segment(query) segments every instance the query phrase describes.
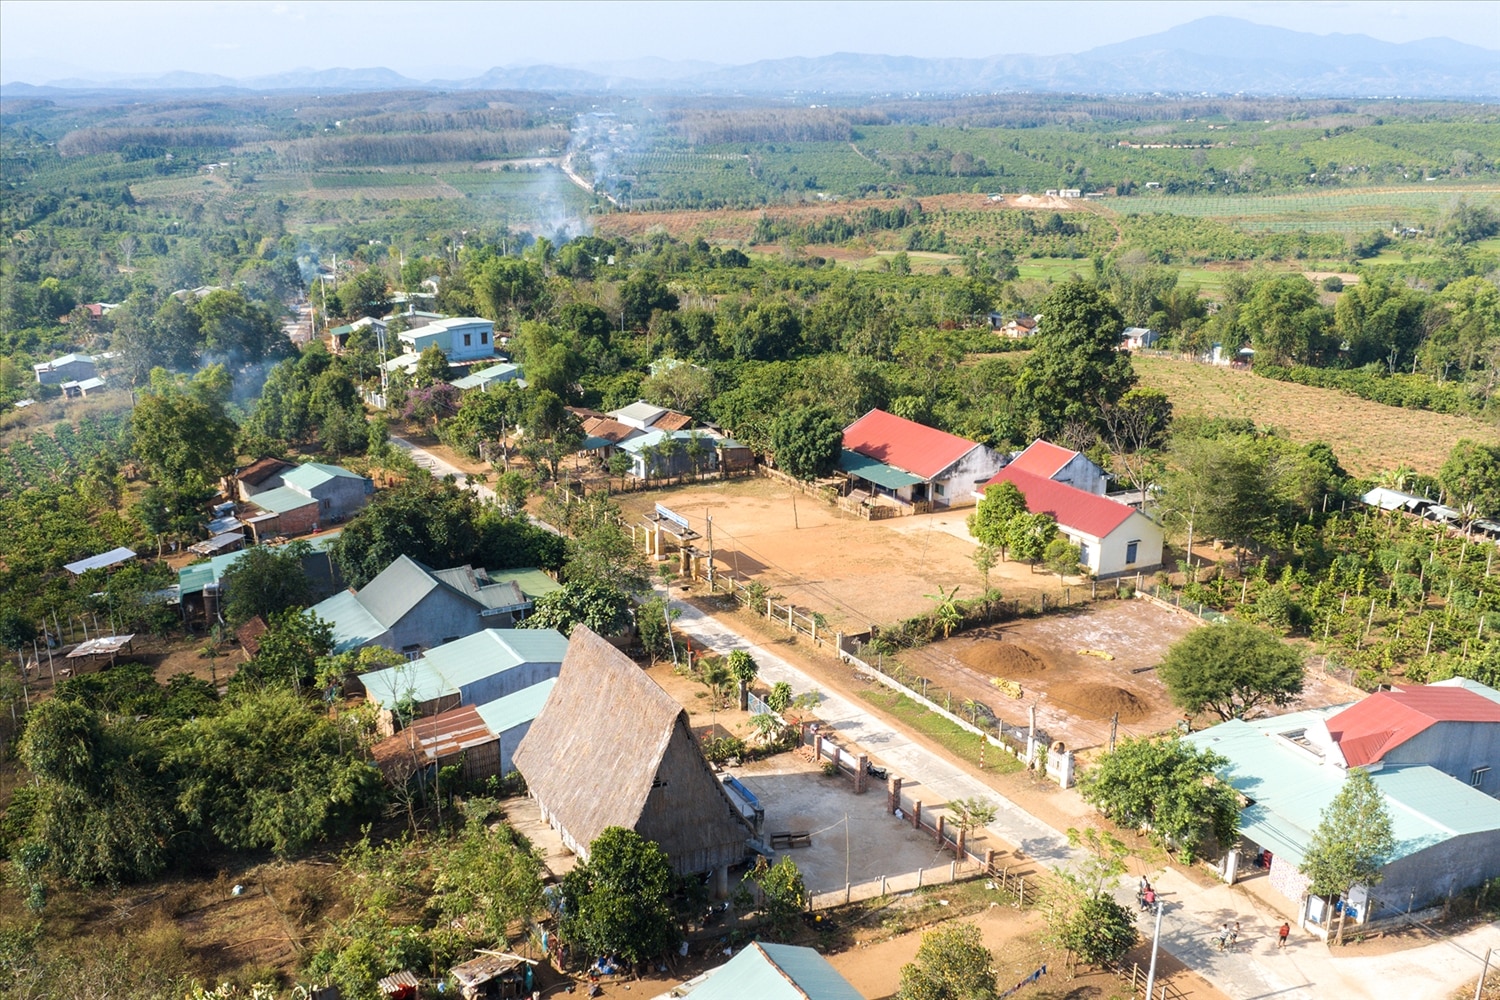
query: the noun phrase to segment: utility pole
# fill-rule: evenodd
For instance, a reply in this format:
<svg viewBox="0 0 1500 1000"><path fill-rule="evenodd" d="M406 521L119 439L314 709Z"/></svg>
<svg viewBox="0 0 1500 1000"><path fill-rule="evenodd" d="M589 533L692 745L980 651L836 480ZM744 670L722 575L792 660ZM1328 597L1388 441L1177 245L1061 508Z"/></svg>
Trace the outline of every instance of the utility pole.
<svg viewBox="0 0 1500 1000"><path fill-rule="evenodd" d="M1145 994L1148 999L1152 996L1156 972L1158 950L1164 903L1158 898L1156 906L1156 916L1152 944L1152 949Z"/></svg>

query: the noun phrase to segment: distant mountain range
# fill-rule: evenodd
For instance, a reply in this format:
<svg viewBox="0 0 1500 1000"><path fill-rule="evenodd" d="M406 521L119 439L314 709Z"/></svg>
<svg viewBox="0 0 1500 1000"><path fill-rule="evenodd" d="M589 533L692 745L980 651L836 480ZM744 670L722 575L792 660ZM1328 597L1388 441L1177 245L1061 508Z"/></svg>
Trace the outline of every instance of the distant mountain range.
<svg viewBox="0 0 1500 1000"><path fill-rule="evenodd" d="M497 67L465 80L415 80L385 68L300 70L243 79L183 72L146 77L50 79L40 85L13 80L0 88L6 96L44 95L48 92L90 90L209 91L475 89L594 92L644 91L716 94L959 94L1000 91L1116 93L1235 93L1335 97L1440 97L1474 99L1500 97L1500 52L1439 38L1397 44L1355 34L1316 35L1225 17L1206 17L1163 32L1066 56L1001 55L985 58L928 58L839 53L819 57L764 60L738 66L645 58L584 67L548 65Z"/></svg>

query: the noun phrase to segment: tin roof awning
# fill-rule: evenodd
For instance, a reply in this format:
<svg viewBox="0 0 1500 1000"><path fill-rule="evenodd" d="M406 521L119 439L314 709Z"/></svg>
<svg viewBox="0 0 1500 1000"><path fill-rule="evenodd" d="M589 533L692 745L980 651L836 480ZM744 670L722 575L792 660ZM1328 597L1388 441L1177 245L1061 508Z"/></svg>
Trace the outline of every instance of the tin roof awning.
<svg viewBox="0 0 1500 1000"><path fill-rule="evenodd" d="M837 467L851 476L869 481L888 489L897 490L913 485L925 482L922 478L903 471L895 467L864 456L844 448Z"/></svg>

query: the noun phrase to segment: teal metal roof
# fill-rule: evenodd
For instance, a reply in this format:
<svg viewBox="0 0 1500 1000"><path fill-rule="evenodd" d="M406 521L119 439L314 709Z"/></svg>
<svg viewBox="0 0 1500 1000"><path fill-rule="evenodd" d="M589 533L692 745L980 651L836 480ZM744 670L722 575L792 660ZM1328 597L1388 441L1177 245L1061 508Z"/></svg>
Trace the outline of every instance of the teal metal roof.
<svg viewBox="0 0 1500 1000"><path fill-rule="evenodd" d="M317 503L316 499L294 489L283 486L254 495L250 502L268 512L280 515ZM289 472L285 478L289 479L291 474Z"/></svg>
<svg viewBox="0 0 1500 1000"><path fill-rule="evenodd" d="M187 595L199 593L208 585L217 584L227 570L246 554L247 549L212 557L205 561L192 564L178 571L180 594ZM308 545L314 552L324 552L338 539L341 529L299 539L299 543Z"/></svg>
<svg viewBox="0 0 1500 1000"><path fill-rule="evenodd" d="M861 994L812 948L755 942L736 955L689 995L694 1000L834 1000L864 1000Z"/></svg>
<svg viewBox="0 0 1500 1000"><path fill-rule="evenodd" d="M178 571L180 592L184 596L202 592L208 586L217 584L225 572L246 554L244 549L232 553L216 556L206 561L193 564Z"/></svg>
<svg viewBox="0 0 1500 1000"><path fill-rule="evenodd" d="M568 640L552 629L488 629L439 646L425 652L419 661L440 673L454 689L459 689L527 663L561 663L568 646Z"/></svg>
<svg viewBox="0 0 1500 1000"><path fill-rule="evenodd" d="M352 592L345 591L328 598L313 607L311 611L319 617L333 624L334 653L341 653L367 644L386 632L387 628L366 609Z"/></svg>
<svg viewBox="0 0 1500 1000"><path fill-rule="evenodd" d="M1194 745L1214 751L1230 761L1219 774L1252 803L1241 810L1240 827L1242 835L1301 866L1323 811L1338 792L1346 775L1344 769L1283 736L1322 723L1337 707L1253 721L1234 720L1186 737ZM1500 802L1429 765L1375 768L1370 775L1386 801L1396 845L1390 860L1396 860L1440 844L1455 837L1500 828Z"/></svg>
<svg viewBox="0 0 1500 1000"><path fill-rule="evenodd" d="M315 487L336 478L364 479L365 478L341 467L315 462L307 462L283 473L283 482L307 489Z"/></svg>
<svg viewBox="0 0 1500 1000"><path fill-rule="evenodd" d="M674 431L651 430L640 436L623 441L618 445L624 450L633 454L638 454L645 448L659 446L665 439L670 438L685 443L696 436L703 442L706 448L712 448L715 440L701 430L682 429Z"/></svg>
<svg viewBox="0 0 1500 1000"><path fill-rule="evenodd" d="M889 489L896 490L924 482L922 478L847 449L843 449L838 464L839 469L851 475L872 482Z"/></svg>
<svg viewBox="0 0 1500 1000"><path fill-rule="evenodd" d="M370 697L384 709L390 710L408 696L415 702L427 702L446 696L456 696L459 690L444 678L441 673L422 658L408 663L360 675L360 679Z"/></svg>
<svg viewBox="0 0 1500 1000"><path fill-rule="evenodd" d="M361 674L361 681L373 699L388 710L410 690L417 701L429 701L445 695L457 695L464 687L530 663L561 663L568 646L567 639L551 629L490 629L473 634L427 651L412 663Z"/></svg>
<svg viewBox="0 0 1500 1000"><path fill-rule="evenodd" d="M518 585L525 596L534 600L549 593L562 589L561 585L541 570L536 568L520 568L488 572L489 578L496 583L512 582Z"/></svg>
<svg viewBox="0 0 1500 1000"><path fill-rule="evenodd" d="M502 698L477 706L477 711L490 732L498 736L520 725L534 720L540 713L552 689L556 683L556 678L549 678Z"/></svg>
<svg viewBox="0 0 1500 1000"><path fill-rule="evenodd" d="M513 380L522 378L520 366L510 363L499 363L471 373L461 378L454 380L451 384L462 390L474 388L486 389L492 382Z"/></svg>

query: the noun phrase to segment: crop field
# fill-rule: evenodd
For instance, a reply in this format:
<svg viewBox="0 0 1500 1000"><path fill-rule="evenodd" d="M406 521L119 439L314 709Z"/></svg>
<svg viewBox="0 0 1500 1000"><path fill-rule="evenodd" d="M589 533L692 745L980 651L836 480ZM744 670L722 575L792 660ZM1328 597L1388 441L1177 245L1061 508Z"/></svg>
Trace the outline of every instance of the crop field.
<svg viewBox="0 0 1500 1000"><path fill-rule="evenodd" d="M1163 356L1137 356L1132 359L1142 385L1167 392L1177 414L1251 418L1257 426L1270 427L1299 443L1323 441L1331 445L1344 467L1353 475L1367 476L1404 465L1422 473L1435 474L1457 439L1467 437L1500 444L1500 429L1474 418L1387 406L1335 391L1270 380L1247 372Z"/></svg>
<svg viewBox="0 0 1500 1000"><path fill-rule="evenodd" d="M62 422L50 432L38 431L26 439L13 442L0 456L0 497L14 496L25 490L68 481L96 458L106 457L118 460L124 453L123 441L126 422L124 414L100 414L75 426Z"/></svg>
<svg viewBox="0 0 1500 1000"><path fill-rule="evenodd" d="M1123 215L1160 213L1217 219L1247 230L1335 232L1355 234L1391 227L1393 223L1431 226L1462 197L1471 204L1500 208L1500 186L1433 187L1360 189L1272 195L1192 196L1150 194L1111 200L1110 208Z"/></svg>

